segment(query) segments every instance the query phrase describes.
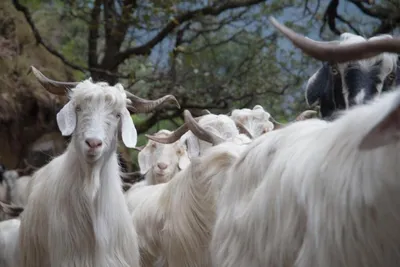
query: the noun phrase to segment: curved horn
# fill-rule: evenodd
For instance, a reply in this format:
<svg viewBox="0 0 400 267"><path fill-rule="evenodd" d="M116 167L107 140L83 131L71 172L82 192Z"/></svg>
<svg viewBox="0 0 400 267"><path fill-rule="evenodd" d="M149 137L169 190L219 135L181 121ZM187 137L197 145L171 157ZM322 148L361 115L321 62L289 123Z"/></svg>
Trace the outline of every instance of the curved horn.
<svg viewBox="0 0 400 267"><path fill-rule="evenodd" d="M344 45L339 45L326 42L318 42L302 36L285 26L281 24L273 17L269 17L270 22L296 46L309 56L321 61L344 62L364 59L372 57L384 52L395 53L400 53L400 38L371 40L363 42Z"/></svg>
<svg viewBox="0 0 400 267"><path fill-rule="evenodd" d="M131 100L133 108L130 108L131 112L143 113L147 113L150 112L160 106L164 103L168 101L172 102L173 103L180 109L180 105L175 96L171 95L166 95L158 99L154 100L149 100L141 98L125 90L125 92L130 100Z"/></svg>
<svg viewBox="0 0 400 267"><path fill-rule="evenodd" d="M278 129L284 127L286 124L281 123L277 121L271 116L270 115L270 119L274 125L274 129Z"/></svg>
<svg viewBox="0 0 400 267"><path fill-rule="evenodd" d="M0 207L1 211L8 215L12 217L17 217L23 212L24 208L19 206L14 205L5 203L1 201L0 202Z"/></svg>
<svg viewBox="0 0 400 267"><path fill-rule="evenodd" d="M151 135L146 134L145 136L149 139L159 143L165 144L169 144L173 143L177 141L181 138L181 136L185 134L189 129L187 125L187 123L185 123L182 125L174 131L169 135L165 137L163 137Z"/></svg>
<svg viewBox="0 0 400 267"><path fill-rule="evenodd" d="M245 125L244 125L239 121L235 119L234 121L238 129L248 136L251 139L253 139L253 137L251 133L249 131Z"/></svg>
<svg viewBox="0 0 400 267"><path fill-rule="evenodd" d="M199 125L188 110L184 110L184 118L188 128L192 131L192 133L198 137L200 139L213 144L213 145L217 145L225 141L226 140L206 130Z"/></svg>
<svg viewBox="0 0 400 267"><path fill-rule="evenodd" d="M295 121L305 120L306 119L312 118L313 116L317 114L317 111L313 110L305 110L307 111L303 111L300 115L296 117Z"/></svg>
<svg viewBox="0 0 400 267"><path fill-rule="evenodd" d="M68 90L69 89L76 87L76 85L80 83L78 82L62 82L53 80L48 78L42 73L37 69L31 65L31 69L37 79L44 88L49 92L56 95L65 95L65 94Z"/></svg>
<svg viewBox="0 0 400 267"><path fill-rule="evenodd" d="M162 137L158 136L145 134L145 136L149 139L159 143L166 144L170 144L175 142L179 140L189 129L187 125L187 124L186 120L184 124L183 124L178 128L167 136L166 137ZM194 118L194 120L198 122L202 117L208 115L208 114Z"/></svg>

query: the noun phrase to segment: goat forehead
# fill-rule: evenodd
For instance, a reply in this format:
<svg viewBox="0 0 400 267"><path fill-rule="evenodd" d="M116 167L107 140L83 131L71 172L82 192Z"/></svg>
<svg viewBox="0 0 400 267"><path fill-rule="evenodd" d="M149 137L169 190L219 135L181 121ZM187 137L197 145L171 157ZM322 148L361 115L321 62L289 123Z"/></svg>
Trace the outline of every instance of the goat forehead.
<svg viewBox="0 0 400 267"><path fill-rule="evenodd" d="M70 94L70 98L74 100L76 104L100 105L103 107L109 107L117 109L121 109L126 107L126 101L127 99L122 87L122 90L118 87L109 86L107 83L93 83L89 80L85 80L77 85Z"/></svg>
<svg viewBox="0 0 400 267"><path fill-rule="evenodd" d="M342 74L348 70L346 69L356 68L360 68L364 70L369 71L375 68L376 69L380 69L380 73L388 74L393 70L396 65L398 58L396 54L387 53L383 53L374 57L362 60L347 62L341 63L339 64Z"/></svg>

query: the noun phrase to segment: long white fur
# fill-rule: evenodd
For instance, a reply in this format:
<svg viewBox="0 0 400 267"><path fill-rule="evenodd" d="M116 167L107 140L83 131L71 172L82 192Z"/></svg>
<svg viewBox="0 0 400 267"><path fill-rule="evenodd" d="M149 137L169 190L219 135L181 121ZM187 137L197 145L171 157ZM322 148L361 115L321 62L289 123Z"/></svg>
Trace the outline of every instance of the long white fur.
<svg viewBox="0 0 400 267"><path fill-rule="evenodd" d="M139 238L139 244L142 260L142 266L160 266L203 267L210 266L210 256L208 249L212 230L215 220L215 203L226 176L226 172L237 158L244 147L227 142L204 151L204 155L193 159L188 167L175 175L173 179L166 183L130 189L126 194L126 198Z"/></svg>
<svg viewBox="0 0 400 267"><path fill-rule="evenodd" d="M17 245L18 241L18 236L20 224L20 219L10 219L0 222L0 266L5 267L14 267L18 266L18 249Z"/></svg>
<svg viewBox="0 0 400 267"><path fill-rule="evenodd" d="M241 155L237 163L233 166L219 199L217 221L214 229L211 247L213 255L213 266L224 267L292 266L299 267L321 266L328 267L350 266L355 267L381 266L396 267L400 261L400 212L398 208L400 204L400 91L382 94L381 99L375 100L369 105L356 106L347 111L336 121L330 122L314 119L297 122L258 138ZM364 150L358 149L361 143L367 144Z"/></svg>
<svg viewBox="0 0 400 267"><path fill-rule="evenodd" d="M106 267L112 266L125 267L139 267L139 256L136 231L132 225L121 187L120 171L116 154L118 131L121 126L124 144L130 147L136 146L136 131L126 106L126 96L121 85L109 86L105 83L94 83L86 79L70 92L70 100L57 115L58 125L64 135L72 134L72 139L65 152L37 171L33 176L32 189L25 209L21 216L21 222L19 242L21 257L21 267L59 266ZM104 143L91 157L89 149L85 144L86 138L95 136Z"/></svg>
<svg viewBox="0 0 400 267"><path fill-rule="evenodd" d="M22 176L20 177L17 171L13 170L7 170L9 171L5 171L3 175L5 180L7 181L9 193L9 200L11 203L21 207L25 206L27 202L29 192L28 189L28 185L31 180L31 176Z"/></svg>
<svg viewBox="0 0 400 267"><path fill-rule="evenodd" d="M240 134L237 128L235 123L229 116L221 114L220 115L212 114L207 114L200 119L198 123L203 128L228 141L232 141L238 144L242 144L243 142L250 143L251 139L246 137L244 134ZM180 142L186 143L188 151L189 159L202 155L208 148L212 147L212 144L199 139L190 130L180 138Z"/></svg>
<svg viewBox="0 0 400 267"><path fill-rule="evenodd" d="M274 129L274 124L269 120L271 116L267 111L265 111L263 107L259 105L255 105L252 109L245 108L241 109L234 109L231 114L231 118L240 122L244 125L254 138L256 138L261 135Z"/></svg>
<svg viewBox="0 0 400 267"><path fill-rule="evenodd" d="M181 142L179 140L171 144L166 144L158 143L149 139L148 142L144 148L138 153L138 161L141 173L144 174L148 185L152 185L169 181L175 174L189 165L190 161L187 154L187 147ZM164 129L157 132L154 136L166 136L172 132ZM163 166L167 168L160 168L159 165Z"/></svg>

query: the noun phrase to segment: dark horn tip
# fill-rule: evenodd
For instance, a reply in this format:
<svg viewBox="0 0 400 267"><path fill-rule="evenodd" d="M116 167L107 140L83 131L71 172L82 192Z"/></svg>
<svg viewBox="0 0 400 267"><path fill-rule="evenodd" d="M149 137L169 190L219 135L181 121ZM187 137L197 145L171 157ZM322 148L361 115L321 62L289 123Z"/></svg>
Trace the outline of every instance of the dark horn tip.
<svg viewBox="0 0 400 267"><path fill-rule="evenodd" d="M181 107L178 100L177 100L175 96L171 95L169 97L174 103L177 108L180 109Z"/></svg>

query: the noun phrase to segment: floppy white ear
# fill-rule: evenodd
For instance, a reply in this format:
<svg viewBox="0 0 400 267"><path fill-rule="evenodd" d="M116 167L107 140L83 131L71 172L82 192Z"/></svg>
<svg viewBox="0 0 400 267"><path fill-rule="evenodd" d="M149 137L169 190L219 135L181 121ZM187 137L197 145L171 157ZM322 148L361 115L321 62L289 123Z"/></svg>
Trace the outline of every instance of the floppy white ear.
<svg viewBox="0 0 400 267"><path fill-rule="evenodd" d="M399 141L400 137L400 98L398 95L391 108L380 120L363 138L359 146L359 150L367 150L376 148L382 146L392 144Z"/></svg>
<svg viewBox="0 0 400 267"><path fill-rule="evenodd" d="M148 172L152 165L150 152L149 151L148 147L145 147L138 155L138 162L140 170L141 173L144 174Z"/></svg>
<svg viewBox="0 0 400 267"><path fill-rule="evenodd" d="M189 158L186 150L183 150L183 154L180 156L178 164L179 168L179 169L183 170L190 164L190 160Z"/></svg>
<svg viewBox="0 0 400 267"><path fill-rule="evenodd" d="M186 138L187 146L188 150L187 150L189 158L191 159L199 156L200 152L200 147L199 142L197 138L193 136L190 136Z"/></svg>
<svg viewBox="0 0 400 267"><path fill-rule="evenodd" d="M57 114L56 116L57 124L62 135L64 136L68 136L72 134L75 129L76 125L76 116L74 106L71 102L68 102Z"/></svg>
<svg viewBox="0 0 400 267"><path fill-rule="evenodd" d="M126 108L124 110L121 115L121 128L122 140L126 147L133 148L136 146L137 142L137 131L134 124L129 112Z"/></svg>

